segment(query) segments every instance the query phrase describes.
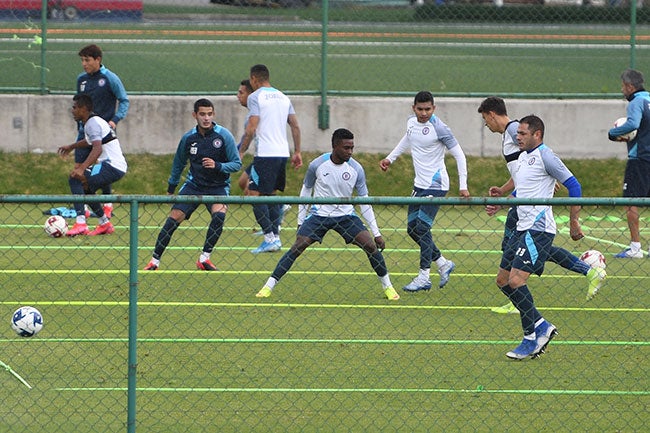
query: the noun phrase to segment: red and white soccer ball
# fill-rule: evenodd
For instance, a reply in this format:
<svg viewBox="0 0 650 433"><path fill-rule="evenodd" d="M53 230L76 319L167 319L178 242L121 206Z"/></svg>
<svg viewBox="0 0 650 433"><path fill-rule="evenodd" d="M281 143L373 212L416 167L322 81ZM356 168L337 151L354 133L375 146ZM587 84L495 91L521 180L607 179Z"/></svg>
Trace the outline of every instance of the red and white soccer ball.
<svg viewBox="0 0 650 433"><path fill-rule="evenodd" d="M580 260L581 260L589 265L594 268L602 268L602 269L606 268L606 260L604 255L600 251L596 250L587 250L580 256Z"/></svg>
<svg viewBox="0 0 650 433"><path fill-rule="evenodd" d="M60 237L65 236L68 230L68 225L66 221L62 216L59 215L49 216L44 225L44 231L51 237L57 238Z"/></svg>
<svg viewBox="0 0 650 433"><path fill-rule="evenodd" d="M634 130L626 134L616 137L616 141L620 141L627 142L634 139L635 138L637 134L637 130ZM627 117L621 117L614 122L614 127L618 127L622 125L627 122Z"/></svg>

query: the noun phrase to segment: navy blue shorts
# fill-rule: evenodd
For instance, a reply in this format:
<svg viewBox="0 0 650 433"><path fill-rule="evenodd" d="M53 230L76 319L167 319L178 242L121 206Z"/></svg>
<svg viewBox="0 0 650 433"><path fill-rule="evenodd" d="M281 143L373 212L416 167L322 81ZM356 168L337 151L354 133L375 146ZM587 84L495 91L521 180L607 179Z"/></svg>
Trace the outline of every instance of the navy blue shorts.
<svg viewBox="0 0 650 433"><path fill-rule="evenodd" d="M516 206L512 206L508 211L504 228L504 233L501 248L501 250L505 252L507 248L517 248L514 244L513 240L516 230L518 220L518 216Z"/></svg>
<svg viewBox="0 0 650 433"><path fill-rule="evenodd" d="M642 160L631 159L627 161L624 178L623 197L630 198L650 197L650 162Z"/></svg>
<svg viewBox="0 0 650 433"><path fill-rule="evenodd" d="M250 172L249 185L249 190L256 191L263 195L271 195L277 190L284 191L286 184L286 167L288 158L282 157L254 157Z"/></svg>
<svg viewBox="0 0 650 433"><path fill-rule="evenodd" d="M355 214L337 217L326 217L315 215L308 216L300 227L297 233L298 236L304 236L321 243L326 233L330 230L334 230L342 236L346 243L350 244L360 232L367 230L360 218Z"/></svg>
<svg viewBox="0 0 650 433"><path fill-rule="evenodd" d="M425 222L430 226L432 226L440 206L439 205L421 204L413 204L408 206L408 220L409 222L417 218ZM414 187L411 197L445 197L448 192L443 190L425 189Z"/></svg>
<svg viewBox="0 0 650 433"><path fill-rule="evenodd" d="M75 163L80 164L78 163L83 163L87 158L91 151L92 147L93 146L85 146L87 147L82 147L74 149L74 155Z"/></svg>
<svg viewBox="0 0 650 433"><path fill-rule="evenodd" d="M550 233L530 230L524 231L517 231L513 237L514 245L504 250L500 267L509 271L514 268L533 274L542 275L545 263L548 259L550 249L552 245L555 235Z"/></svg>
<svg viewBox="0 0 650 433"><path fill-rule="evenodd" d="M227 196L229 195L229 187L224 185L224 186L205 188L207 187L199 188L192 183L185 182L180 189L178 195L189 195L200 196L204 195ZM185 219L189 220L193 212L198 208L201 203L175 203L172 207L172 209L176 209L182 211L185 215ZM219 202L213 202L209 203L204 203L206 207L210 213L212 205Z"/></svg>
<svg viewBox="0 0 650 433"><path fill-rule="evenodd" d="M86 169L85 174L88 186L88 190L93 193L100 189L106 187L122 178L126 174L107 163L99 163L92 166L88 169Z"/></svg>

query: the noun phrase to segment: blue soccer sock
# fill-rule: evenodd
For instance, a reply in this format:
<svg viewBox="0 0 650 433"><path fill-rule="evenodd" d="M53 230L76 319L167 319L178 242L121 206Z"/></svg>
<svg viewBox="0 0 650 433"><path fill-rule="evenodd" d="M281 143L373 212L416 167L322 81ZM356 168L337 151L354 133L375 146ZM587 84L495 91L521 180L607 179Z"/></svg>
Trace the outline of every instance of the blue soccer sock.
<svg viewBox="0 0 650 433"><path fill-rule="evenodd" d="M211 253L214 247L218 241L222 233L226 215L224 212L216 212L212 214L211 221L208 228L204 245L203 252L207 253Z"/></svg>
<svg viewBox="0 0 650 433"><path fill-rule="evenodd" d="M253 207L253 212L257 222L260 226L264 234L273 233L273 224L270 217L269 205L263 204L254 204Z"/></svg>
<svg viewBox="0 0 650 433"><path fill-rule="evenodd" d="M273 278L278 281L287 273L292 266L295 261L300 255L292 249L289 249L281 258L275 268L271 276Z"/></svg>
<svg viewBox="0 0 650 433"><path fill-rule="evenodd" d="M555 263L568 270L585 275L590 270L590 266L565 249L553 246L551 246L549 253L549 261Z"/></svg>
<svg viewBox="0 0 650 433"><path fill-rule="evenodd" d="M160 260L160 259L169 243L174 232L180 224L174 218L168 217L163 226L161 230L157 239L156 244L154 249L153 258Z"/></svg>
<svg viewBox="0 0 650 433"><path fill-rule="evenodd" d="M529 335L535 333L535 324L542 316L535 307L533 297L527 285L523 285L515 289L513 289L509 298L511 301L519 311L524 335Z"/></svg>
<svg viewBox="0 0 650 433"><path fill-rule="evenodd" d="M371 254L367 254L371 265L378 277L383 277L388 274L387 266L386 266L384 258L382 252L378 250Z"/></svg>

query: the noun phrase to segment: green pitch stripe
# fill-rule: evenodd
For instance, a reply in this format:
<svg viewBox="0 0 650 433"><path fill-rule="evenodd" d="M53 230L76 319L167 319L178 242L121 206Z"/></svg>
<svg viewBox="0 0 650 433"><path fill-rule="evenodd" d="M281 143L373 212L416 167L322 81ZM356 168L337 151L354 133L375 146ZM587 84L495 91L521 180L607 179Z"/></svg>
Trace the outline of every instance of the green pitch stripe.
<svg viewBox="0 0 650 433"><path fill-rule="evenodd" d="M8 269L6 270L0 270L0 274L37 274L41 275L60 274L73 274L117 275L129 275L129 270L72 270L52 269ZM300 273L306 275L354 276L371 276L376 274L369 271L362 272L358 271L301 271ZM170 270L142 271L138 274L152 276L168 274L179 275L196 275L203 272L194 269L188 270ZM264 275L268 274L269 270L244 270L218 271L210 273L216 275ZM494 273L462 273L454 272L454 276L470 278L494 278ZM650 275L642 276L618 275L608 276L608 280L617 279L627 279L634 278L640 280L650 279ZM565 275L545 274L546 277L551 277L561 279L567 279L584 278L580 275ZM413 272L391 272L391 276L411 276Z"/></svg>
<svg viewBox="0 0 650 433"><path fill-rule="evenodd" d="M478 393L501 394L561 395L600 396L650 396L650 391L589 390L574 390L548 389L544 390L536 389L507 389L491 390L479 385L474 389L417 388L188 388L148 387L136 388L137 392L171 392L194 393L436 393L459 394ZM70 391L75 392L86 391L95 392L99 391L110 392L126 392L127 388L68 387L70 388L54 388L55 391L65 392Z"/></svg>
<svg viewBox="0 0 650 433"><path fill-rule="evenodd" d="M198 307L209 308L220 307L225 308L240 308L244 307L255 308L283 308L340 309L381 309L432 310L445 311L449 310L488 311L493 307L489 306L420 305L403 305L347 304L318 304L284 303L264 303L222 302L195 302L173 301L138 301L138 307L183 307L194 308ZM45 306L64 306L83 307L87 306L114 307L120 306L125 307L129 305L129 301L65 301L31 300L9 301L0 301L0 305L7 305L14 306L18 304ZM545 307L539 307L549 311L572 312L610 312L633 313L650 313L650 308L622 308L600 307Z"/></svg>
<svg viewBox="0 0 650 433"><path fill-rule="evenodd" d="M521 340L424 340L408 339L404 340L382 339L317 339L255 338L138 338L138 343L170 343L175 344L179 343L190 344L347 344L433 345L508 345L517 344ZM46 343L124 343L128 342L128 338L42 338L26 340L22 338L14 338L0 341L13 342L29 342L29 344ZM650 341L612 341L560 340L554 339L552 345L577 346L637 346L641 347L650 346Z"/></svg>

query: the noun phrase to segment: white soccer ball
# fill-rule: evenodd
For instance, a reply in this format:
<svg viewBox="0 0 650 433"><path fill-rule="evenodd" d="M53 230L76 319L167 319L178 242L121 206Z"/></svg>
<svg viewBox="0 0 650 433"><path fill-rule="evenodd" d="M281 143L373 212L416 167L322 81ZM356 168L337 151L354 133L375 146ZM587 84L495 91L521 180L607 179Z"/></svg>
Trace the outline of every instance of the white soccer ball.
<svg viewBox="0 0 650 433"><path fill-rule="evenodd" d="M636 137L637 133L637 129L632 131L626 134L619 136L615 137L617 141L622 141L626 142L632 140ZM618 127L622 125L627 122L627 117L621 117L614 122L614 127Z"/></svg>
<svg viewBox="0 0 650 433"><path fill-rule="evenodd" d="M66 221L62 216L59 215L49 216L44 225L44 229L47 234L52 237L56 238L60 237L65 236L68 230L68 225Z"/></svg>
<svg viewBox="0 0 650 433"><path fill-rule="evenodd" d="M16 310L13 315L11 321L11 327L16 333L22 337L31 337L38 333L43 328L43 319L41 313L36 308L29 306L23 306Z"/></svg>
<svg viewBox="0 0 650 433"><path fill-rule="evenodd" d="M595 268L602 268L602 269L606 268L606 260L604 255L600 251L596 250L587 250L580 256L580 260Z"/></svg>

